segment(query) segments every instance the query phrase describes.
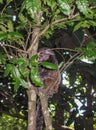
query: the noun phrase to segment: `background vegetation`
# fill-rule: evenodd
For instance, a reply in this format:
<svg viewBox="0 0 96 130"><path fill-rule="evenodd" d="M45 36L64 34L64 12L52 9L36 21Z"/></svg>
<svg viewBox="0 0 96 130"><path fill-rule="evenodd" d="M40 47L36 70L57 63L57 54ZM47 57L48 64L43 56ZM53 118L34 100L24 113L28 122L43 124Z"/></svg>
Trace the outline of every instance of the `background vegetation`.
<svg viewBox="0 0 96 130"><path fill-rule="evenodd" d="M51 98L49 98L49 109L52 119L52 123L55 130L65 130L64 125L74 127L75 130L96 130L96 42L96 35L95 37L96 29L96 0L59 0L55 1L51 0L15 0L0 0L0 130L27 130L28 108L28 95L26 90L30 90L28 79L29 76L33 83L38 86L42 86L42 82L38 76L38 71L36 62L36 55L34 55L38 53L38 48L48 47L55 51L59 64L58 66L62 76L62 82L57 93ZM55 66L47 64L45 67L49 66L52 70ZM32 68L32 71L27 71L26 69L27 67ZM35 108L32 106L32 110Z"/></svg>

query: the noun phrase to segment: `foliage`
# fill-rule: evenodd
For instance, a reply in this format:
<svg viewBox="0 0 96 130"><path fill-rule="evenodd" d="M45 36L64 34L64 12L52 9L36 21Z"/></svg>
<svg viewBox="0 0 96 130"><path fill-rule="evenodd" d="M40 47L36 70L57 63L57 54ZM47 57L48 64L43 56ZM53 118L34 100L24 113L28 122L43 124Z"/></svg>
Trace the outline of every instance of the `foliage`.
<svg viewBox="0 0 96 130"><path fill-rule="evenodd" d="M28 78L30 74L30 77L33 83L37 86L43 86L43 83L39 76L38 69L38 68L40 65L40 64L44 67L50 69L56 69L58 68L55 64L46 62L38 63L37 58L39 57L36 55L32 57L29 62L29 66L27 62L24 58L18 58L16 61L14 58L10 59L8 65L7 63L5 67L6 67L4 74L5 77L9 75L10 73L10 77L13 78L14 89L17 90L20 85L25 88L28 88L27 78ZM1 61L2 63L2 58ZM29 71L28 69L29 67Z"/></svg>
<svg viewBox="0 0 96 130"><path fill-rule="evenodd" d="M42 33L46 36L44 37L49 37L48 35L52 34L52 32L54 32L55 27L59 28L59 24L60 25L62 29L64 23L66 27L71 25L70 24L71 20L72 20L74 26L74 31L82 27L89 27L96 24L93 20L93 16L95 19L95 11L90 9L90 3L86 0L81 1L77 0L75 5L78 10L74 10L73 8L73 4L71 0L70 1L62 0L58 0L57 2L53 2L52 0L49 1L45 0L40 2L40 0L38 3L38 0L34 1L28 0L21 1L22 5L20 9L19 7L16 12L15 10L16 8L14 5L13 7L14 1L10 0L11 1L6 1L6 5L2 8L0 21L0 40L2 41L1 44L3 48L9 44L11 44L10 48L11 47L13 48L17 46L22 47L24 43L28 44L25 46L28 47L31 35L29 35L25 37L21 32L23 28L26 29L25 31L28 35L28 30L30 33L30 29L36 27L36 22L37 24L36 17L36 16L43 8L43 12L44 16L42 16L42 20L41 22L42 26L41 31L41 35ZM15 89L17 89L20 84L24 87L27 88L28 88L28 84L27 84L26 80L28 77L29 74L30 76L30 77L33 83L34 83L38 86L42 86L43 84L41 80L38 75L38 65L32 65L31 67L31 69L28 64L31 64L32 61L27 61L26 62L25 57L23 58L17 59L14 63L14 58L13 59L13 63L11 63L12 59L9 58L9 62L6 67L5 74L3 75L8 76L9 73L14 80ZM42 63L42 66L45 67L52 69L53 69L57 68L52 64L46 63ZM12 13L15 14L16 19L14 22ZM89 15L90 19L88 20L84 20L88 18ZM75 22L78 18L78 22L76 24ZM30 72L28 69L28 67L32 70ZM1 6L2 5L4 1L1 1ZM78 12L79 10L80 16L79 16L77 12ZM43 33L43 32L45 29L46 31L45 33ZM63 17L65 17L63 23ZM14 57L12 53L10 55ZM17 3L14 3L18 5L18 0ZM74 11L71 15L72 10ZM31 28L27 29L28 26ZM47 5L47 9L44 9L46 7ZM20 24L23 22L25 24ZM47 27L48 25L48 28L47 30L46 30ZM7 41L7 44L4 43ZM75 14L74 16L74 12L76 12ZM35 62L35 64L39 64L37 63ZM48 29L48 32L47 34L47 31ZM69 23L67 22L70 21ZM15 46L14 44L15 41ZM10 11L11 9L11 13ZM83 16L82 14L83 12ZM17 19L18 17L18 21ZM15 23L16 21L16 25Z"/></svg>
<svg viewBox="0 0 96 130"><path fill-rule="evenodd" d="M0 118L0 130L6 130L4 129L9 130L22 130L22 129L26 130L27 128L26 129L27 125L26 121L25 121L21 119L16 118L3 114Z"/></svg>
<svg viewBox="0 0 96 130"><path fill-rule="evenodd" d="M96 46L95 42L91 42L87 44L86 48L78 48L77 50L81 51L84 55L84 57L92 61L96 59Z"/></svg>
<svg viewBox="0 0 96 130"><path fill-rule="evenodd" d="M87 83L83 78L82 73L80 73L78 74L77 70L75 81L72 86L72 84L70 84L72 81L73 80L74 82L74 76L73 78L71 74L70 76L72 77L67 76L71 73L69 72L74 70L71 69L70 67L70 71L68 69L68 73L64 76L64 86L61 88L59 88L59 92L55 95L53 96L52 100L49 101L50 107L50 111L51 115L53 118L53 124L56 124L58 122L59 125L61 125L63 124L62 122L64 121L64 125L71 126L69 125L73 125L73 121L75 125L74 124L75 129L80 128L80 129L84 129L85 128L86 130L88 129L88 125L89 119L91 122L91 118L94 117L94 122L93 125L95 130L95 111L94 107L91 111L92 112L93 110L94 116L91 112L91 115L89 110L89 112L86 111L88 110L87 105L87 101L86 99L88 98L86 92L87 91L86 87L86 83ZM96 106L95 97L93 95L93 101L95 104L95 105L92 106ZM75 64L76 70L78 69L78 68ZM95 92L94 88L93 90L93 94ZM70 82L69 78L71 78L71 82ZM82 70L81 68L80 70ZM58 121L58 117L59 119ZM72 67L73 69L73 66Z"/></svg>
<svg viewBox="0 0 96 130"><path fill-rule="evenodd" d="M12 16L9 11L8 6L6 8L5 7L3 12L1 12L1 20L0 20L2 24L0 25L1 33L1 40L6 40L7 38L7 41L11 42L13 41L9 41L15 38L15 39L19 40L18 43L20 43L20 38L23 38L21 34L18 32L19 30L27 27L31 25L33 27L37 26L36 25L36 13L37 15L40 10L43 10L43 12L45 16L42 17L42 29L47 28L45 27L49 24L51 24L51 28L48 30L48 34L47 32L44 34L46 37L54 32L55 27L57 27L62 26L59 28L61 28L65 26L65 29L68 25L67 21L69 21L72 19L72 22L75 27L74 30L76 30L82 27L89 27L94 25L95 27L96 25L96 24L93 20L93 16L95 19L95 14L94 10L91 10L90 7L91 2L90 2L87 0L82 0L84 1L77 0L76 3L76 8L78 8L78 10L74 10L72 1L70 0L69 1L65 0L58 0L57 2L50 0L51 1L45 0L40 2L40 0L38 3L38 0L34 1L35 0L24 0L21 7L17 12L13 12L17 14L18 13L19 18L17 22L17 27L14 26L14 23L12 23ZM14 2L10 1L8 1L7 4L13 6ZM5 10L7 10L8 15L5 15ZM79 11L81 15L79 16L77 13L77 11ZM61 22L63 21L63 17L65 17L64 21L66 21L66 22ZM3 2L4 1L1 1L1 6ZM18 5L19 4L17 0L17 7ZM86 24L82 24L83 21ZM46 7L47 7L47 9L43 9ZM23 22L25 24L20 24ZM13 10L14 9L12 9L11 14ZM75 14L74 16L74 12L76 12ZM9 18L9 20L6 19ZM86 18L87 20L87 21L85 20ZM5 23L2 22L5 21ZM75 22L76 20L77 22L77 23ZM16 30L16 32L13 31ZM73 14L70 13L72 12ZM20 9L20 13L19 11ZM83 16L82 14L83 12ZM56 24L57 23L59 24ZM67 26L66 24L67 23Z"/></svg>
<svg viewBox="0 0 96 130"><path fill-rule="evenodd" d="M39 72L38 70L41 65L45 68L54 70L59 68L57 66L49 62L45 62L39 63L38 60L38 52L34 49L35 47L34 41L36 42L40 40L38 49L40 46L43 47L41 43L42 43L47 44L47 48L49 46L46 39L52 42L53 39L56 39L57 35L55 35L56 31L64 30L64 29L68 30L70 26L74 32L81 28L91 28L92 26L96 29L96 0L89 1L91 0L59 0L55 1L51 0L16 0L18 1L10 0L0 0L0 74L1 74L0 78L1 82L8 80L7 85L3 84L0 87L3 86L5 85L4 90L0 88L0 96L1 94L0 101L1 105L9 110L4 110L10 112L9 106L12 106L11 99L8 104L8 99L6 102L6 97L12 99L16 104L18 109L24 111L28 109L23 105L27 104L25 98L26 100L26 95L21 93L25 92L25 89L29 89L28 79L34 84L39 87L43 86L43 82L39 76ZM63 109L61 114L62 120L67 119L63 122L67 125L70 125L74 121L75 117L82 119L78 113L78 106L74 101L74 97L79 99L82 105L79 109L85 111L83 114L85 119L93 116L89 111L89 106L84 106L84 105L88 99L87 86L91 84L93 86L92 91L96 91L95 85L96 73L95 67L96 53L96 47L95 43L91 42L83 47L83 46L73 50L69 48L58 52L63 56L63 60L59 62L63 62L62 67L62 71L67 70L67 83L69 80L70 84L66 84L65 90L59 91L57 98L54 99L55 107L56 108L54 114L53 113L55 123L58 124L58 122L62 124L62 123L58 121L55 114L60 113L58 110L59 107ZM91 65L83 63L80 58L81 54L95 62ZM9 93L8 83L11 84L10 91L12 91L11 95L7 93ZM21 104L20 100L20 93L23 100ZM35 31L39 30L38 33L34 34L34 29ZM90 104L95 107L96 101L95 103ZM13 84L14 85L14 89L19 91L13 91ZM51 46L56 46L54 42ZM55 37L51 39L54 33ZM4 103L1 102L4 97ZM92 111L94 112L95 109L91 108ZM37 52L34 54L34 50ZM60 38L62 36L59 34ZM94 98L94 93L92 97ZM64 119L62 116L64 114ZM90 80L87 78L90 77ZM46 42L44 43L43 40ZM39 13L39 18L38 16ZM51 107L52 109L52 104ZM20 128L15 128L18 129Z"/></svg>

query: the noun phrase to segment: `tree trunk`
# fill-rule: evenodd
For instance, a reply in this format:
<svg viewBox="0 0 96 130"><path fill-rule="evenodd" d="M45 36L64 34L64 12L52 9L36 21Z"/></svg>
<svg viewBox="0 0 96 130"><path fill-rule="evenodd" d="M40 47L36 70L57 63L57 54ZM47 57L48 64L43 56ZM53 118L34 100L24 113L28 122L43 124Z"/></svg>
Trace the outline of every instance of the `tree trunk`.
<svg viewBox="0 0 96 130"><path fill-rule="evenodd" d="M37 94L30 82L29 83L30 89L28 91L28 130L36 130L36 96ZM30 46L27 51L29 55L29 60L33 55L37 54L37 52L39 44L40 31L41 21L42 16L43 12L41 11L40 10L39 14L36 15L37 27L33 29L32 38L30 42ZM48 106L48 102L47 97L45 93L42 93L41 89L39 92L39 94L42 108L42 112L43 114L46 127L46 130L52 130L52 125L51 120L49 115ZM38 103L37 106L38 108Z"/></svg>
<svg viewBox="0 0 96 130"><path fill-rule="evenodd" d="M34 89L30 88L27 92L28 96L28 130L36 130L36 127L35 129L36 125L36 93Z"/></svg>
<svg viewBox="0 0 96 130"><path fill-rule="evenodd" d="M48 101L46 93L43 91L39 91L39 94L42 107L42 112L43 114L46 127L46 130L52 130L52 124L50 116L48 109Z"/></svg>
<svg viewBox="0 0 96 130"><path fill-rule="evenodd" d="M30 81L28 81L29 85L29 90L27 91L28 97L28 130L36 130L36 99L37 101L36 97L37 95L33 85L32 85ZM29 60L33 55L37 54L39 43L39 36L40 30L41 20L43 12L41 10L38 15L37 13L36 15L37 27L33 29L32 34L32 39L30 41L30 45L28 49L27 48L28 55Z"/></svg>

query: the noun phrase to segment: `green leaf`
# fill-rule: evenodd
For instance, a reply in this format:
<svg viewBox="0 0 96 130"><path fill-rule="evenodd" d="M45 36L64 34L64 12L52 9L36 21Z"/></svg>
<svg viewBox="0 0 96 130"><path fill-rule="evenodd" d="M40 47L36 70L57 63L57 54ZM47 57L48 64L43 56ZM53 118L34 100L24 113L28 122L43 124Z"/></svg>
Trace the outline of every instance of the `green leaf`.
<svg viewBox="0 0 96 130"><path fill-rule="evenodd" d="M25 59L23 58L19 58L16 60L16 64L26 64L27 66L27 63Z"/></svg>
<svg viewBox="0 0 96 130"><path fill-rule="evenodd" d="M29 72L27 71L23 72L20 73L23 75L24 79L25 78L29 76Z"/></svg>
<svg viewBox="0 0 96 130"><path fill-rule="evenodd" d="M15 78L20 78L21 76L21 75L18 68L15 66L12 68L12 72L11 72L13 77L12 77L15 81Z"/></svg>
<svg viewBox="0 0 96 130"><path fill-rule="evenodd" d="M58 66L52 63L48 62L42 62L41 65L46 68L48 69L57 70L58 68Z"/></svg>
<svg viewBox="0 0 96 130"><path fill-rule="evenodd" d="M18 66L20 72L22 76L24 76L25 79L29 74L29 72L27 70L27 65L28 65L26 60L24 58L20 58L15 61L15 62Z"/></svg>
<svg viewBox="0 0 96 130"><path fill-rule="evenodd" d="M5 64L6 63L7 55L5 54L0 52L0 64Z"/></svg>
<svg viewBox="0 0 96 130"><path fill-rule="evenodd" d="M34 18L36 15L40 10L41 6L40 2L37 1L39 0L25 0L24 4L26 4L22 6L25 7L28 13L30 14L31 18Z"/></svg>
<svg viewBox="0 0 96 130"><path fill-rule="evenodd" d="M89 21L85 20L86 21L82 21L80 22L75 26L73 31L75 31L82 27L83 28L89 28L90 26L90 25Z"/></svg>
<svg viewBox="0 0 96 130"><path fill-rule="evenodd" d="M28 22L28 19L23 15L24 14L20 12L18 18L19 16L20 21L22 21L24 23Z"/></svg>
<svg viewBox="0 0 96 130"><path fill-rule="evenodd" d="M23 76L23 73L25 73L27 66L26 64L22 63L23 64L19 64L19 67L18 65L19 70Z"/></svg>
<svg viewBox="0 0 96 130"><path fill-rule="evenodd" d="M36 61L38 59L38 55L37 54L33 56L32 56L30 60L31 61Z"/></svg>
<svg viewBox="0 0 96 130"><path fill-rule="evenodd" d="M27 70L27 64L20 64L19 66L19 70L22 76L25 78L29 75L29 72Z"/></svg>
<svg viewBox="0 0 96 130"><path fill-rule="evenodd" d="M7 4L11 2L13 0L7 0Z"/></svg>
<svg viewBox="0 0 96 130"><path fill-rule="evenodd" d="M81 12L86 15L88 13L88 9L89 5L88 0L78 0L76 1L77 7L79 10Z"/></svg>
<svg viewBox="0 0 96 130"><path fill-rule="evenodd" d="M13 82L14 88L14 90L18 90L18 89L20 86L20 82L19 78L15 78L15 81Z"/></svg>
<svg viewBox="0 0 96 130"><path fill-rule="evenodd" d="M70 15L71 11L70 5L68 4L67 0L58 0L58 2L60 9L62 12L63 13L68 16Z"/></svg>
<svg viewBox="0 0 96 130"><path fill-rule="evenodd" d="M7 38L7 34L5 33L0 33L0 41L5 41Z"/></svg>
<svg viewBox="0 0 96 130"><path fill-rule="evenodd" d="M11 58L9 62L13 64L17 63L16 62L16 59L15 58Z"/></svg>
<svg viewBox="0 0 96 130"><path fill-rule="evenodd" d="M35 56L32 56L29 62L29 67L31 68L33 66L38 66L37 58L38 60L38 55L33 55Z"/></svg>
<svg viewBox="0 0 96 130"><path fill-rule="evenodd" d="M6 14L0 17L0 22L2 22L2 26L4 22L9 21L7 20L13 17L11 16ZM6 26L5 24L4 26Z"/></svg>
<svg viewBox="0 0 96 130"><path fill-rule="evenodd" d="M39 75L38 72L38 67L33 67L31 70L30 77L32 81L35 85L40 87L44 85L43 84L42 80L41 80Z"/></svg>
<svg viewBox="0 0 96 130"><path fill-rule="evenodd" d="M18 32L10 32L9 34L8 32L8 37L9 39L12 38L20 39L24 39L23 35Z"/></svg>
<svg viewBox="0 0 96 130"><path fill-rule="evenodd" d="M4 41L8 39L9 40L13 41L15 37L15 41L17 39L24 39L22 34L21 34L17 32L9 32L8 34L6 33L0 33L0 41Z"/></svg>
<svg viewBox="0 0 96 130"><path fill-rule="evenodd" d="M3 0L0 0L0 4L3 4Z"/></svg>
<svg viewBox="0 0 96 130"><path fill-rule="evenodd" d="M96 43L92 42L89 42L87 45L87 49L96 49Z"/></svg>
<svg viewBox="0 0 96 130"><path fill-rule="evenodd" d="M80 47L82 48L78 48L76 49L80 51L83 52L85 58L89 59L90 60L95 60L96 58L96 43L92 42L89 42L86 47L87 48L84 48Z"/></svg>
<svg viewBox="0 0 96 130"><path fill-rule="evenodd" d="M11 32L14 32L14 29L13 24L11 20L8 20L7 25L9 30L7 31Z"/></svg>
<svg viewBox="0 0 96 130"><path fill-rule="evenodd" d="M53 10L54 7L56 7L56 2L52 0L44 0L44 2L43 0L44 4L48 6Z"/></svg>
<svg viewBox="0 0 96 130"><path fill-rule="evenodd" d="M21 79L19 79L21 84L24 88L29 88L29 86L27 82L23 79L19 78Z"/></svg>
<svg viewBox="0 0 96 130"><path fill-rule="evenodd" d="M4 76L7 77L13 68L14 66L12 64L8 64L7 63L6 68L4 72Z"/></svg>
<svg viewBox="0 0 96 130"><path fill-rule="evenodd" d="M1 25L0 26L1 31L6 32L7 32L7 30L5 26Z"/></svg>

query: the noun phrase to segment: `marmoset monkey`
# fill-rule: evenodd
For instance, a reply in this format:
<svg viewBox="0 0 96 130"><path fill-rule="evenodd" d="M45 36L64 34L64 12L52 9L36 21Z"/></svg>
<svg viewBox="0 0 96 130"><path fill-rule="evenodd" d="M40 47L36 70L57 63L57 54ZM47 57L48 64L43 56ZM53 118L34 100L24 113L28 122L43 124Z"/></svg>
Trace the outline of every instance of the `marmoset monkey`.
<svg viewBox="0 0 96 130"><path fill-rule="evenodd" d="M51 96L58 91L58 87L60 83L61 79L60 73L59 70L53 70L47 69L41 66L39 68L39 74L41 78L44 83L44 89L46 89L47 95L50 96ZM40 50L38 54L38 62L43 62L44 61L56 64L58 67L58 62L55 55L54 51L51 51L53 50L46 48L44 48Z"/></svg>
<svg viewBox="0 0 96 130"><path fill-rule="evenodd" d="M59 70L53 70L42 67L44 66L39 66L39 73L40 77L42 80L44 84L44 87L43 87L39 89L44 89L44 90L46 93L48 98L58 91L58 87L61 80L61 78ZM57 65L58 67L58 62L55 55L54 51L51 50L47 48L42 48L44 49L39 50L38 55L38 62L44 62L42 61L53 63ZM37 114L36 119L36 130L42 130L43 126L43 117L41 105L40 99L38 99L37 102L37 112L36 116Z"/></svg>

